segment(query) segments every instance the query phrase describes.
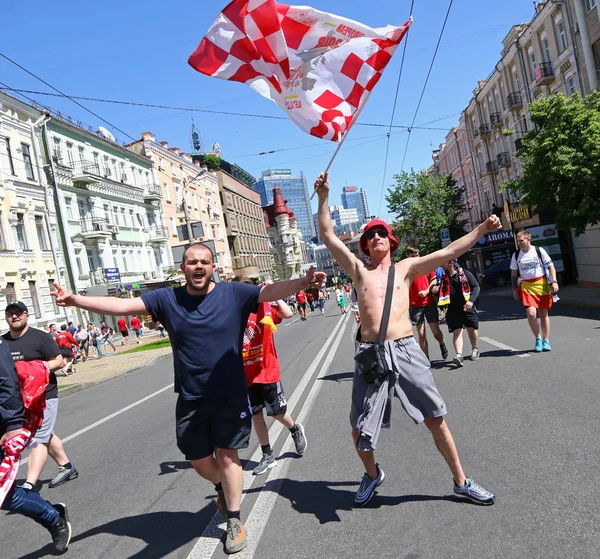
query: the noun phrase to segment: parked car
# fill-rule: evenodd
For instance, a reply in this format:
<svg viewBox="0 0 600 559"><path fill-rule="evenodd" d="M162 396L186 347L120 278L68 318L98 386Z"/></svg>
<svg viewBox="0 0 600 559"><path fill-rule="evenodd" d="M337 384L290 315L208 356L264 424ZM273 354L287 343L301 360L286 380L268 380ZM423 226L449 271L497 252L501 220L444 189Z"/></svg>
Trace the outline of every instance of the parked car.
<svg viewBox="0 0 600 559"><path fill-rule="evenodd" d="M511 273L510 266L511 259L506 259L495 263L489 268L482 273L479 274L479 282L492 286L503 286L510 282Z"/></svg>

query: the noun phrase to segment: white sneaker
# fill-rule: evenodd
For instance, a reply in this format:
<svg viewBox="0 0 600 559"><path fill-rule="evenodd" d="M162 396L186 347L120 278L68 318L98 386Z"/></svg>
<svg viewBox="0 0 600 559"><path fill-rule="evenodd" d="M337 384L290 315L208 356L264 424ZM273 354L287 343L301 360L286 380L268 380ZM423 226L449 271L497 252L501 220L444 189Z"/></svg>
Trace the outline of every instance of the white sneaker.
<svg viewBox="0 0 600 559"><path fill-rule="evenodd" d="M479 359L480 357L480 352L478 348L473 348L471 355L471 360L474 361Z"/></svg>

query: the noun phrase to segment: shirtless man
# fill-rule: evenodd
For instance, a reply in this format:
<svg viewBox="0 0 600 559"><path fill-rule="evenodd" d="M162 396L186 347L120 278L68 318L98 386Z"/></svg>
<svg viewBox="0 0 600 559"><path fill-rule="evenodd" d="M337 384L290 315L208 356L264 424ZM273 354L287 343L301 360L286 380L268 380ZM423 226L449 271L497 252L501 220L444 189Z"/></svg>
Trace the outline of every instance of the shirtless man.
<svg viewBox="0 0 600 559"><path fill-rule="evenodd" d="M385 412L390 407L381 403L381 398L387 399L390 392L389 382L394 382L393 393L400 399L405 410L416 423L424 422L432 434L435 444L450 468L454 481L454 498L490 505L494 503L495 496L478 485L464 474L452 436L444 418L446 406L435 385L427 359L414 339L409 314L409 286L415 278L431 272L437 267L465 253L485 234L502 228L499 219L494 215L471 232L441 250L419 258L409 258L395 264L394 292L385 344L385 350L390 376L379 386L367 383L355 370L352 395L351 421L352 433L358 455L366 470L355 498L355 504L365 506L373 496L376 488L384 481L384 472L375 461L374 452L381 427L390 422ZM353 255L334 233L330 216L328 199L329 189L327 173L320 175L314 184L318 197L318 219L319 235L335 259L352 278L356 289L361 320L361 341L358 352L364 351L371 344L378 342L392 252L398 248L398 242L393 236L389 225L378 219L367 224L360 240L361 250L370 257L371 264L367 265Z"/></svg>

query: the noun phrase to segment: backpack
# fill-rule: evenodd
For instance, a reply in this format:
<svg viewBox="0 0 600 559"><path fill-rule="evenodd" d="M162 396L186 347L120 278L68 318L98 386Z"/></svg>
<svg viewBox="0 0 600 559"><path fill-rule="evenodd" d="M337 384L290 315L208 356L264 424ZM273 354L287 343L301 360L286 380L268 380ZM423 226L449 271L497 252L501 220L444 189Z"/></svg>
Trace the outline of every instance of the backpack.
<svg viewBox="0 0 600 559"><path fill-rule="evenodd" d="M534 248L541 265L543 272L544 277L545 277L547 281L547 271L546 266L542 258L540 247L536 246L537 245L532 245ZM517 267L517 274L520 278L519 260L522 250L518 249L515 254L515 260Z"/></svg>

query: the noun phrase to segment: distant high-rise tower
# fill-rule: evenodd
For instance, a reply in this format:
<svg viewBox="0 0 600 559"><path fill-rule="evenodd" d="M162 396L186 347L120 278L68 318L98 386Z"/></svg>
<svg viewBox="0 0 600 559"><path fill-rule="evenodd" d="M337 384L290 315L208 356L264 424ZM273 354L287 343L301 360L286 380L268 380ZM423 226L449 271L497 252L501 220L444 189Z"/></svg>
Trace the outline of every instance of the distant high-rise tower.
<svg viewBox="0 0 600 559"><path fill-rule="evenodd" d="M312 214L306 180L302 172L299 177L292 176L290 169L270 169L262 172L262 176L252 187L261 194L261 203L263 207L273 204L273 188L279 187L288 207L292 210L297 220L298 226L302 232L305 243L309 243L316 235L316 231L313 219Z"/></svg>
<svg viewBox="0 0 600 559"><path fill-rule="evenodd" d="M355 186L345 186L342 191L341 198L342 204L345 209L355 208L357 210L360 222L365 222L370 215L368 205L366 192L364 188L358 188Z"/></svg>

